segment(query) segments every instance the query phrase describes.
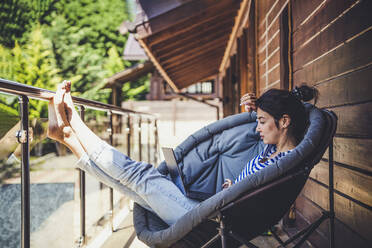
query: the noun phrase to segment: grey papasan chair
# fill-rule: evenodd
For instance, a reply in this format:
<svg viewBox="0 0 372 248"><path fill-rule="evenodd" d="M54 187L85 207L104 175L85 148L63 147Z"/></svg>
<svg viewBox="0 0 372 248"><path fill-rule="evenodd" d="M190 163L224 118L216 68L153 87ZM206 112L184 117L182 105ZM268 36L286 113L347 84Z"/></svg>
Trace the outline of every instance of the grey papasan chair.
<svg viewBox="0 0 372 248"><path fill-rule="evenodd" d="M221 186L225 178L235 178L240 172L248 160L264 149L259 136L255 131L256 123L256 113L244 113L228 117L207 126L192 135L174 150L177 162L182 169L188 189L199 189L212 196L202 202L171 226L169 226L153 213L135 204L133 214L134 225L138 238L151 247L239 247L242 243L250 247L256 247L249 241L277 223L283 217L295 200L303 187L313 166L318 163L333 138L336 129L337 117L331 112L319 109L309 104L305 104L309 119L309 124L304 138L293 151L281 159L274 165L265 168L226 189L221 190ZM168 173L164 161L157 168L163 175ZM308 228L315 229L318 224Z"/></svg>

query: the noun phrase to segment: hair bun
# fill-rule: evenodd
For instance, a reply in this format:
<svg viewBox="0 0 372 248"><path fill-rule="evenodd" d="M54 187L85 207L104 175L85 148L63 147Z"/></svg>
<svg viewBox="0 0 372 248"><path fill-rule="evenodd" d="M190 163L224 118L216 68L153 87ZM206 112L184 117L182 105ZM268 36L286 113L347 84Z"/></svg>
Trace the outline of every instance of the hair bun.
<svg viewBox="0 0 372 248"><path fill-rule="evenodd" d="M296 86L290 93L294 96L299 100L304 102L309 101L315 98L315 102L316 102L318 95L318 91L316 88L307 86L308 85L303 85L299 87Z"/></svg>

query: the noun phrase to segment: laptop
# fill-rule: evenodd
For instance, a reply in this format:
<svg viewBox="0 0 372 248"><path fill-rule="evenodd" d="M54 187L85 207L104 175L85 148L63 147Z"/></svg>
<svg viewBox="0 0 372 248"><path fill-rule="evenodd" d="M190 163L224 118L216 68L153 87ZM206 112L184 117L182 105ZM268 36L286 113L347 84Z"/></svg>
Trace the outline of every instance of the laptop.
<svg viewBox="0 0 372 248"><path fill-rule="evenodd" d="M174 153L173 148L163 147L162 150L168 170L174 183L176 184L183 194L190 198L200 200L204 200L208 198L214 194L212 194L203 192L195 191L188 190L185 185L186 185L184 181L183 174L180 168L177 163Z"/></svg>

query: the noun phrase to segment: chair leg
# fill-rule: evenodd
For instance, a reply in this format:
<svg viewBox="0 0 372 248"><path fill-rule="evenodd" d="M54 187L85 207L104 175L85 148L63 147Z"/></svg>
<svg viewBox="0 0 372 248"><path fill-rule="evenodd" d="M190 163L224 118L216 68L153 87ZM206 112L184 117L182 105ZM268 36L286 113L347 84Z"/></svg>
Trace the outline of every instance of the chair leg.
<svg viewBox="0 0 372 248"><path fill-rule="evenodd" d="M322 222L328 218L329 218L328 213L329 212L323 212L322 216L320 217L314 222L302 230L295 234L295 235L288 239L280 245L285 246L291 243L299 238L303 235L304 235L301 240L303 240L302 243L306 240L304 237L307 238Z"/></svg>
<svg viewBox="0 0 372 248"><path fill-rule="evenodd" d="M327 212L323 212L323 215L315 222L309 226L307 231L306 231L304 235L300 240L294 247L295 248L300 247L314 231L319 227L322 222L328 218L329 218L329 213Z"/></svg>
<svg viewBox="0 0 372 248"><path fill-rule="evenodd" d="M225 230L225 224L223 220L223 217L218 218L220 219L220 224L219 233L221 237L221 242L222 248L227 248Z"/></svg>
<svg viewBox="0 0 372 248"><path fill-rule="evenodd" d="M335 231L334 216L331 216L329 222L330 239L330 248L334 248L335 246Z"/></svg>
<svg viewBox="0 0 372 248"><path fill-rule="evenodd" d="M242 244L243 244L249 247L250 248L259 248L256 246L252 243L240 236L240 235L233 233L234 232L230 230L228 234L233 238L238 241Z"/></svg>
<svg viewBox="0 0 372 248"><path fill-rule="evenodd" d="M216 235L201 247L202 248L206 248L213 244L215 242L220 238L220 234L219 233Z"/></svg>
<svg viewBox="0 0 372 248"><path fill-rule="evenodd" d="M279 242L281 246L285 247L285 245L283 241L274 230L273 226L272 228L271 226L270 230L272 233L275 239Z"/></svg>
<svg viewBox="0 0 372 248"><path fill-rule="evenodd" d="M335 215L334 208L334 179L333 172L334 174L333 157L333 139L332 139L329 145L329 172L329 219L330 217L329 226L329 230L330 234L329 243L330 248L334 248L335 246L335 236L334 219Z"/></svg>

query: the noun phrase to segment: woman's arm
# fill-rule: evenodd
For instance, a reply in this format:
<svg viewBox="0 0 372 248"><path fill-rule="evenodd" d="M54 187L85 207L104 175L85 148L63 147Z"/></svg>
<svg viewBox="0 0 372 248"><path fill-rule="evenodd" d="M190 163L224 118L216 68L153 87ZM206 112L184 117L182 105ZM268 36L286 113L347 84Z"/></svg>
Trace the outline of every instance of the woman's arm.
<svg viewBox="0 0 372 248"><path fill-rule="evenodd" d="M244 105L245 111L250 112L255 111L257 110L256 103L256 97L254 93L248 93L244 95L243 95L240 100L240 106Z"/></svg>

